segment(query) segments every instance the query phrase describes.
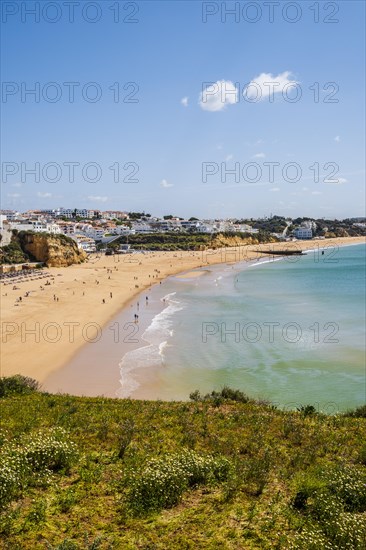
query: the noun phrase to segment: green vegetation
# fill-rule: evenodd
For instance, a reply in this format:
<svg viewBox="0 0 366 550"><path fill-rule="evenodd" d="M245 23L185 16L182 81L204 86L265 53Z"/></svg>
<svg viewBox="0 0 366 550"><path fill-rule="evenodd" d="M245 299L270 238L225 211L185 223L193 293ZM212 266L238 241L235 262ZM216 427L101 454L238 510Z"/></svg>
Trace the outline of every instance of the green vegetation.
<svg viewBox="0 0 366 550"><path fill-rule="evenodd" d="M40 389L40 386L38 382L31 378L20 375L15 375L15 376L4 378L0 378L0 397L15 395L20 395L32 393Z"/></svg>
<svg viewBox="0 0 366 550"><path fill-rule="evenodd" d="M278 216L274 216L268 219L262 220L257 220L253 223L249 222L250 225L259 230L270 232L282 233L287 226L286 219L283 217Z"/></svg>
<svg viewBox="0 0 366 550"><path fill-rule="evenodd" d="M195 402L204 401L210 401L217 406L222 405L225 400L229 400L234 401L241 403L247 403L251 400L248 396L239 390L234 390L226 386L225 386L219 391L215 391L215 390L210 393L203 396L201 394L197 389L189 395L190 399Z"/></svg>
<svg viewBox="0 0 366 550"><path fill-rule="evenodd" d="M29 255L25 253L22 249L18 240L14 238L9 244L4 246L0 248L0 264L17 264L24 263L29 261Z"/></svg>
<svg viewBox="0 0 366 550"><path fill-rule="evenodd" d="M143 212L129 212L128 214L128 218L131 220L141 220L152 217L151 216L151 214Z"/></svg>
<svg viewBox="0 0 366 550"><path fill-rule="evenodd" d="M0 549L32 549L70 550L81 549L205 549L364 550L366 546L366 423L364 407L342 414L327 417L310 404L293 411L282 411L269 404L256 402L240 391L225 387L202 396L197 390L191 394L191 402L163 402L74 397L66 395L52 395L40 392L37 383L29 378L18 376L0 380Z"/></svg>
<svg viewBox="0 0 366 550"><path fill-rule="evenodd" d="M0 477L0 509L16 498L29 486L47 486L51 481L52 472L63 470L68 472L77 455L75 445L68 441L64 429L58 428L38 432L23 436L16 442L8 442L6 437L2 436Z"/></svg>
<svg viewBox="0 0 366 550"><path fill-rule="evenodd" d="M366 418L366 405L362 405L364 406L361 406L352 411L350 411L346 413L347 415L353 417Z"/></svg>
<svg viewBox="0 0 366 550"><path fill-rule="evenodd" d="M269 234L260 232L254 235L247 233L221 233L212 235L201 233L163 232L165 233L156 233L138 234L126 236L122 236L111 243L110 247L118 248L120 244L130 244L132 248L136 249L157 250L203 250L211 248L217 248L225 246L233 246L233 243L229 240L234 238L237 240L236 244L242 240L243 244L253 243L254 244L275 241L274 237L270 238ZM225 238L227 241L225 245Z"/></svg>
<svg viewBox="0 0 366 550"><path fill-rule="evenodd" d="M9 244L0 248L0 264L17 264L38 261L30 252L26 250L26 244L30 235L44 236L60 242L63 245L75 249L76 245L74 240L70 237L63 234L51 234L44 232L24 231L13 230L12 240Z"/></svg>
<svg viewBox="0 0 366 550"><path fill-rule="evenodd" d="M350 219L338 220L316 219L300 217L293 220L293 226L301 225L302 222L307 221L314 221L316 224L316 229L313 234L315 236L324 236L328 238L341 237L346 237L365 236L366 232L365 228L354 226L354 220Z"/></svg>
<svg viewBox="0 0 366 550"><path fill-rule="evenodd" d="M128 502L133 514L142 515L150 511L157 511L174 506L180 502L183 493L190 487L195 487L226 480L229 474L230 462L224 458L200 455L191 450L185 450L179 453L168 455L161 459L152 458L145 467L133 474L129 482L130 487L128 497Z"/></svg>
<svg viewBox="0 0 366 550"><path fill-rule="evenodd" d="M70 237L66 235L62 234L52 234L45 232L24 231L20 231L16 233L16 237L22 248L27 239L31 235L42 235L48 237L53 237L51 238L58 241L64 245L69 245L75 248L75 241Z"/></svg>

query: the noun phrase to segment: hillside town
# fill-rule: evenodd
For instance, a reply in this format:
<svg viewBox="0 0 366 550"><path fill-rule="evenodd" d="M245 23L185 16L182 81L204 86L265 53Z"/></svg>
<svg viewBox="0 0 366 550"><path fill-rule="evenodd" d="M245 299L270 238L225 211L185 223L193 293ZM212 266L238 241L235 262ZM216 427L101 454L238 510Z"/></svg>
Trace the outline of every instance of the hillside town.
<svg viewBox="0 0 366 550"><path fill-rule="evenodd" d="M167 215L160 219L144 212L105 211L86 209L74 209L58 208L43 210L30 210L23 212L12 210L0 210L0 224L1 246L9 244L14 231L27 231L69 236L77 243L78 247L86 252L91 253L121 237L126 237L139 234L170 233L194 233L209 234L227 233L256 234L262 231L284 241L323 239L330 237L361 236L366 234L366 218L352 218L344 220L316 220L309 218L286 218L273 215L259 219L198 219L194 217L187 219L171 215Z"/></svg>

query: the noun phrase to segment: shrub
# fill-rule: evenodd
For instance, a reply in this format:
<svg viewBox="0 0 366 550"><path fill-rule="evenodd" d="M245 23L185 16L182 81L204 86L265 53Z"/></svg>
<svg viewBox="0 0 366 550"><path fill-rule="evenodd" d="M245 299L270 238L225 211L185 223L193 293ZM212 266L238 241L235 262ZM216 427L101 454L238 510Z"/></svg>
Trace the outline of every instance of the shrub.
<svg viewBox="0 0 366 550"><path fill-rule="evenodd" d="M134 424L133 420L127 420L122 423L120 427L121 431L118 438L118 458L122 459L128 447L132 440L134 433Z"/></svg>
<svg viewBox="0 0 366 550"><path fill-rule="evenodd" d="M339 496L342 500L346 511L364 512L366 509L366 472L355 467L347 466L340 466L327 471L326 475L328 488L331 493Z"/></svg>
<svg viewBox="0 0 366 550"><path fill-rule="evenodd" d="M29 377L23 376L18 374L10 377L6 377L0 378L0 397L4 397L14 395L20 395L29 394L40 390L40 385L37 381Z"/></svg>
<svg viewBox="0 0 366 550"><path fill-rule="evenodd" d="M233 401L242 403L246 403L250 401L249 397L241 391L233 389L225 385L220 391L213 391L203 396L201 394L197 389L188 396L191 400L196 402L201 401L211 401L217 406L221 405L225 400L229 401Z"/></svg>
<svg viewBox="0 0 366 550"><path fill-rule="evenodd" d="M190 400L197 402L203 400L203 398L199 390L195 390L195 391L190 393L189 396Z"/></svg>
<svg viewBox="0 0 366 550"><path fill-rule="evenodd" d="M317 475L309 475L303 479L293 502L294 506L300 511L305 511L309 518L313 519L318 525L319 531L305 530L295 538L294 545L289 547L296 549L313 549L318 548L326 550L330 548L360 550L365 549L366 533L366 520L364 512L366 508L366 472L361 468L339 465L340 466L325 469L318 471Z"/></svg>
<svg viewBox="0 0 366 550"><path fill-rule="evenodd" d="M47 469L53 471L57 471L63 469L68 471L76 457L76 446L69 441L65 441L65 432L61 429L57 429L47 433L41 432L32 437L22 450L23 455L33 471L39 471Z"/></svg>
<svg viewBox="0 0 366 550"><path fill-rule="evenodd" d="M225 481L229 475L230 463L226 458L199 455L193 451L186 450L180 453L169 455L161 459L151 459L143 470L130 477L129 503L133 512L139 514L151 511L156 511L176 505L180 500L184 491L191 487L203 484Z"/></svg>
<svg viewBox="0 0 366 550"><path fill-rule="evenodd" d="M24 253L19 243L16 239L16 234L13 239L8 245L3 246L0 250L0 255L1 263L6 264L16 264L25 262L29 260L29 256Z"/></svg>
<svg viewBox="0 0 366 550"><path fill-rule="evenodd" d="M332 544L322 532L314 529L305 528L302 532L295 536L294 541L289 545L289 550L335 550Z"/></svg>
<svg viewBox="0 0 366 550"><path fill-rule="evenodd" d="M366 405L363 405L353 410L346 411L344 414L344 416L351 417L362 418L366 418Z"/></svg>
<svg viewBox="0 0 366 550"><path fill-rule="evenodd" d="M307 404L309 405L298 407L297 410L298 412L302 412L300 413L305 417L317 414L317 412L314 406Z"/></svg>
<svg viewBox="0 0 366 550"><path fill-rule="evenodd" d="M76 459L77 453L75 444L67 440L65 432L60 429L56 429L45 432L40 432L31 437L25 438L17 445L10 443L5 444L2 448L0 459L0 507L2 507L16 498L25 487L33 484L49 482L52 471L64 470L67 471Z"/></svg>
<svg viewBox="0 0 366 550"><path fill-rule="evenodd" d="M359 458L358 456L359 461L361 464L366 465L366 444L364 444L361 448L359 452Z"/></svg>
<svg viewBox="0 0 366 550"><path fill-rule="evenodd" d="M221 397L225 399L243 403L247 403L249 401L249 397L241 391L232 389L226 386L224 386L220 393Z"/></svg>

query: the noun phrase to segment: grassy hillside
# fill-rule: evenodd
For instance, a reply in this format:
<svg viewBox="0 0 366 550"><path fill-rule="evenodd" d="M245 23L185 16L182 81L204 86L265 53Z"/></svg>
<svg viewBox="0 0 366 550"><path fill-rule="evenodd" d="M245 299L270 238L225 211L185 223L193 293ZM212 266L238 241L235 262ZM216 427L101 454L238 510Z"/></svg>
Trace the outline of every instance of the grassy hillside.
<svg viewBox="0 0 366 550"><path fill-rule="evenodd" d="M203 398L198 392L193 393L191 402L163 402L85 398L40 393L34 382L20 378L0 380L1 427L0 432L0 548L9 549L159 549L347 549L365 550L366 546L366 430L365 408L348 415L327 416L316 413L310 406L296 412L284 412L268 405L253 402L241 393L226 389Z"/></svg>

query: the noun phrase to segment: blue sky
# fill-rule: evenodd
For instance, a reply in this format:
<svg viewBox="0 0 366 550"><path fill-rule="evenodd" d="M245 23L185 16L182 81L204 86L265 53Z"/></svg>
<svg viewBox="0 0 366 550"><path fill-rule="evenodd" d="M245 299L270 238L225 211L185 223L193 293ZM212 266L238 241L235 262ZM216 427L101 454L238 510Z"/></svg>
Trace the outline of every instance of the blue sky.
<svg viewBox="0 0 366 550"><path fill-rule="evenodd" d="M314 22L313 2L295 2L302 13L286 8L287 2L274 7L274 21L270 23L268 9L263 1L259 3L258 21L253 23L254 11L243 12L249 2L238 2L241 11L222 22L221 2L177 1L119 2L120 22L114 22L111 8L118 3L106 0L97 3L100 18L94 24L83 19L81 8L91 20L97 12L82 0L75 8L74 22L70 22L66 5L59 1L59 21L49 22L58 14L51 8L34 23L34 17L21 12L24 3L30 10L37 2L8 2L3 17L2 78L3 82L2 107L2 209L53 208L57 206L146 211L159 215L170 214L205 217L256 217L274 213L287 216L339 217L364 216L365 148L364 105L364 1L319 2L319 22ZM22 98L20 90L34 87L38 81L40 92L39 103L30 94ZM64 82L76 82L74 102L69 102L69 88ZM24 169L40 166L39 182ZM108 88L119 82L120 102L115 102L114 92ZM74 182L70 181L69 162L76 162ZM108 167L120 165L119 181L114 181L114 171ZM258 89L263 97L255 102L250 93ZM89 101L97 90L103 94L97 102ZM210 10L219 12L207 16L204 24L202 14ZM290 101L299 90L302 95L296 103ZM202 177L207 165L214 174ZM271 179L267 163L275 163ZM54 93L61 93L59 101L51 102ZM237 171L223 178L225 169ZM121 100L128 97L138 102L128 103ZM319 182L313 181L316 169L319 173ZM223 3L230 10L236 2ZM99 166L98 174L88 162ZM285 21L298 15L298 22ZM133 24L122 18L137 20Z"/></svg>

